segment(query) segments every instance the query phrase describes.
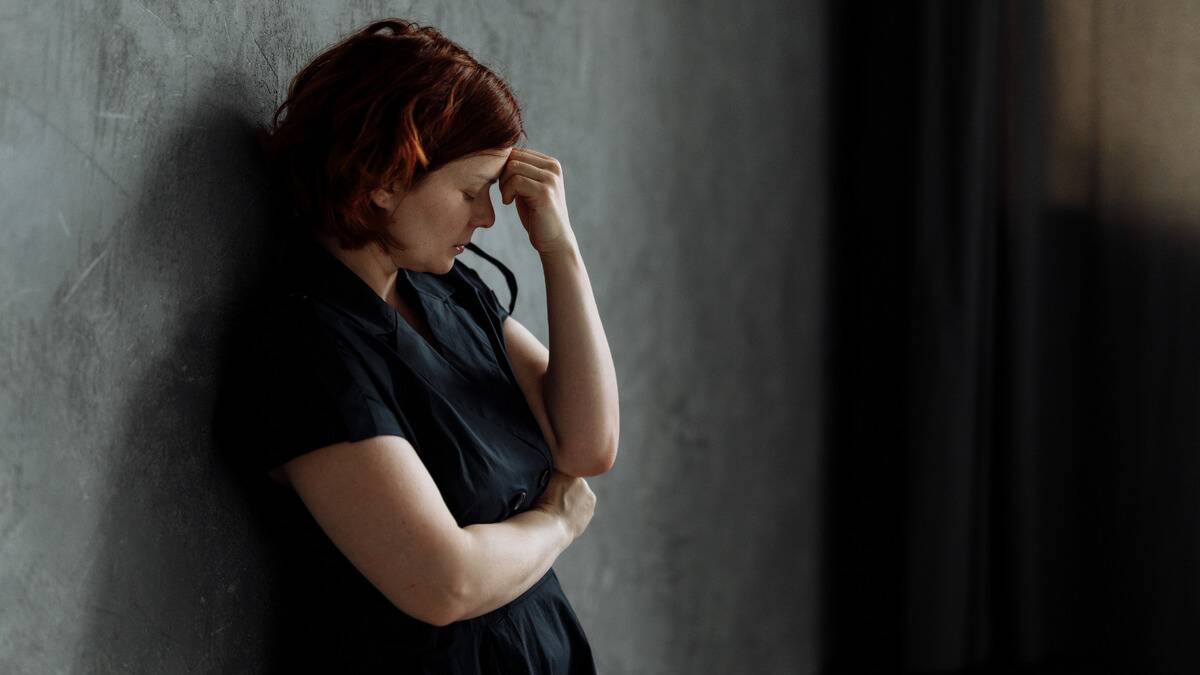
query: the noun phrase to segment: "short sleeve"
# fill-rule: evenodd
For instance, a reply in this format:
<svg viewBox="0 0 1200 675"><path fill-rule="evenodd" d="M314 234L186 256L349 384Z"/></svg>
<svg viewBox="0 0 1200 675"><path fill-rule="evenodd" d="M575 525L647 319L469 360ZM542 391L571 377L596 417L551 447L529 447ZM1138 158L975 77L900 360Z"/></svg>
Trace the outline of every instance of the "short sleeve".
<svg viewBox="0 0 1200 675"><path fill-rule="evenodd" d="M317 320L312 312L300 307L297 311L281 315L264 328L259 344L262 369L256 381L258 412L250 422L259 440L254 445L254 466L264 472L303 454L334 443L363 440L378 435L406 436L396 415L373 384L373 379L348 345Z"/></svg>
<svg viewBox="0 0 1200 675"><path fill-rule="evenodd" d="M486 290L484 293L485 301L489 308L502 324L504 319L510 315L508 308L501 304L495 291L485 285Z"/></svg>
<svg viewBox="0 0 1200 675"><path fill-rule="evenodd" d="M496 293L480 276L474 269L459 260L457 264L461 266L463 273L469 284L478 290L488 312L496 318L498 325L502 325L505 318L511 315L508 308L500 302Z"/></svg>

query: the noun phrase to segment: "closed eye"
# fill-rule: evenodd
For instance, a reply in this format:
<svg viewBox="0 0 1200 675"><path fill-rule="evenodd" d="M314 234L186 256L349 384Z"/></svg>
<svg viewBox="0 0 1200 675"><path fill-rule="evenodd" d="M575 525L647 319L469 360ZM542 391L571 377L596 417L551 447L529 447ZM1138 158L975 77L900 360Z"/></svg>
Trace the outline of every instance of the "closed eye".
<svg viewBox="0 0 1200 675"><path fill-rule="evenodd" d="M492 182L488 183L483 185L483 187L479 191L479 193L484 194L489 194ZM473 194L463 191L465 201L473 201L476 199L476 195L471 195Z"/></svg>

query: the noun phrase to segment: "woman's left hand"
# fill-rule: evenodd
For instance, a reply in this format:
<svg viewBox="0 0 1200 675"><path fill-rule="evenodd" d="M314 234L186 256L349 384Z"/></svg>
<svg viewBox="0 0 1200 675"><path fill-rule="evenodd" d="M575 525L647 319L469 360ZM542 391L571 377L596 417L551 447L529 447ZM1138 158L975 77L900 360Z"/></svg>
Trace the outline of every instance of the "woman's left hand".
<svg viewBox="0 0 1200 675"><path fill-rule="evenodd" d="M515 201L518 215L522 224L528 232L531 244L541 255L575 247L575 239L569 223L561 164L554 158L528 148L513 147L500 180L500 192L502 203L507 204Z"/></svg>

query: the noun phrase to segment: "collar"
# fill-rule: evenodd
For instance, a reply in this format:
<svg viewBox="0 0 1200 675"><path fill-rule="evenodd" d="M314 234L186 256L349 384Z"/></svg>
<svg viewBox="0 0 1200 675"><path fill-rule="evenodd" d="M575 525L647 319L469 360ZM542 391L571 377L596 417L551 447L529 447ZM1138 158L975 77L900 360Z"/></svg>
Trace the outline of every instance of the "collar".
<svg viewBox="0 0 1200 675"><path fill-rule="evenodd" d="M396 310L376 294L366 282L340 260L316 241L306 241L301 251L304 262L299 282L308 292L329 302L342 312L349 314L378 336L384 336L395 332L402 318ZM400 268L397 274L396 284L406 284L421 294L438 301L445 301L454 293L455 288L446 275L437 275Z"/></svg>

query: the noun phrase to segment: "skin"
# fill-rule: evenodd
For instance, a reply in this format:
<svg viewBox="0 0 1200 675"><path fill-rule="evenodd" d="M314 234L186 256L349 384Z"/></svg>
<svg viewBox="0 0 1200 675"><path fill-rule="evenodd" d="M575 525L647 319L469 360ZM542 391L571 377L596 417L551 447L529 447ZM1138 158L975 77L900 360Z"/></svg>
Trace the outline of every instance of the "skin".
<svg viewBox="0 0 1200 675"><path fill-rule="evenodd" d="M318 241L357 274L386 301L395 306L402 306L395 291L395 283L399 268L436 274L449 273L458 252L453 245L469 241L478 227L491 227L496 219L488 191L492 183L496 182L512 150L508 148L474 155L451 162L428 175L423 183L409 194L377 187L371 194L372 202L389 213L389 233L400 243L402 250L387 252L374 242L358 250L342 249L331 237L320 235Z"/></svg>
<svg viewBox="0 0 1200 675"><path fill-rule="evenodd" d="M583 477L607 472L615 459L618 429L616 376L594 298L567 215L561 165L553 158L528 148L508 148L467 157L446 165L408 195L380 189L371 194L375 204L390 214L390 232L403 246L389 254L373 243L359 250L342 250L329 237L317 239L415 327L427 331L395 291L399 268L441 274L453 269L454 244L469 240L476 228L494 225L495 216L488 192L491 182L499 183L502 203L513 204L541 260L546 282L550 350L512 317L507 317L502 328L512 368L551 449L555 470L545 491L531 509L499 523L459 528L413 448L405 439L384 435L309 452L286 463L281 479L290 482L339 549L402 610L437 625L476 616L508 603L541 577L559 553L586 529L597 501Z"/></svg>
<svg viewBox="0 0 1200 675"><path fill-rule="evenodd" d="M588 476L606 472L615 460L619 422L615 370L578 245L568 217L562 168L556 159L532 149L510 146L460 158L429 174L421 185L407 193L379 188L370 193L373 203L389 213L389 232L402 246L391 253L372 243L358 250L343 249L330 237L318 236L318 240L429 340L429 329L395 290L399 268L436 274L449 273L458 254L455 244L469 241L477 228L493 226L495 213L489 193L491 184L499 183L502 204L513 204L533 248L538 252L546 279L550 349L511 316L505 319L503 330L514 372L552 451L556 469L571 476Z"/></svg>

